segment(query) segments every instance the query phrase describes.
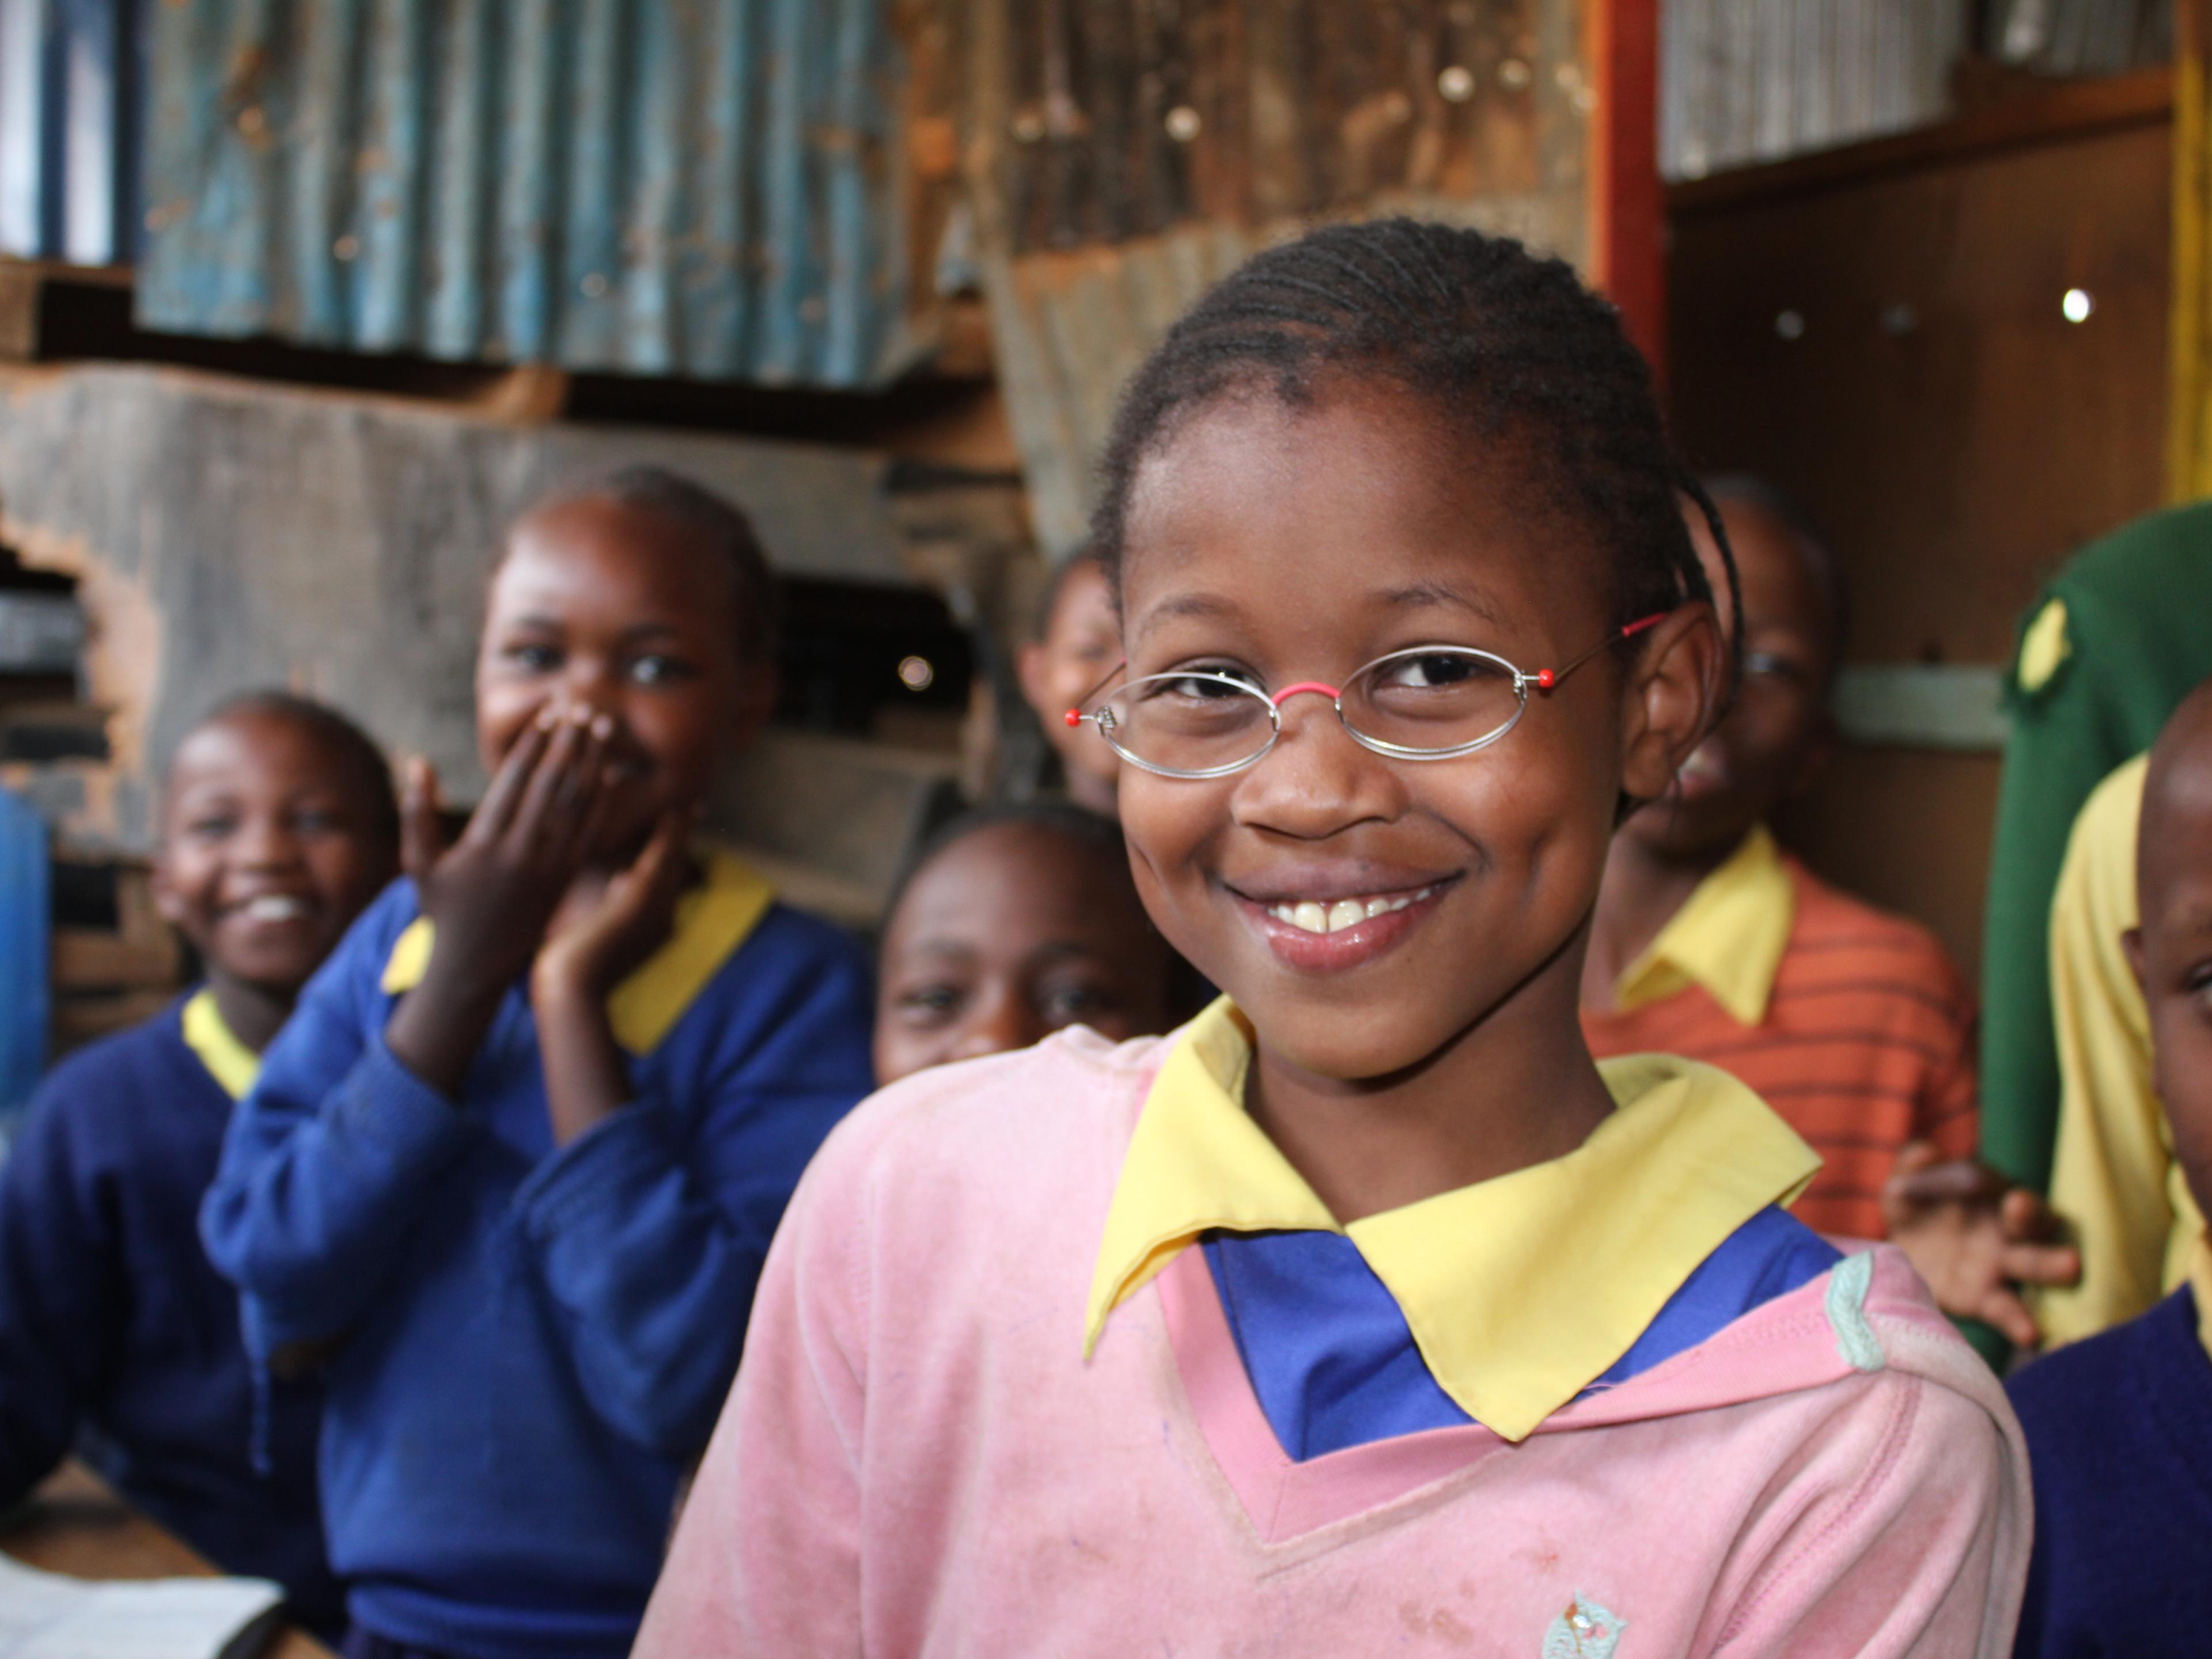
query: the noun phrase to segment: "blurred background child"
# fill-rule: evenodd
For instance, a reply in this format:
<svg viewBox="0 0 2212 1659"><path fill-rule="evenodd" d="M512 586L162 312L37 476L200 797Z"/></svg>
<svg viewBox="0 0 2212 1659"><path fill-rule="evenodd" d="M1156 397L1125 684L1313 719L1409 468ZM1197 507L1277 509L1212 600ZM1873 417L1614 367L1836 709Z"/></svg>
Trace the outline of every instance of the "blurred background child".
<svg viewBox="0 0 2212 1659"><path fill-rule="evenodd" d="M1042 801L972 813L948 825L924 848L895 893L887 914L880 954L874 1048L877 1082L883 1086L927 1066L1029 1047L1055 1030L1081 1024L1114 1040L1164 1032L1175 1020L1175 989L1188 973L1151 924L1134 890L1119 823L1071 804Z"/></svg>
<svg viewBox="0 0 2212 1659"><path fill-rule="evenodd" d="M774 616L767 561L742 513L686 480L645 469L544 502L514 526L491 582L477 677L477 732L489 787L460 837L441 847L434 779L419 769L406 802L408 875L363 916L306 997L235 1119L202 1220L211 1255L244 1290L250 1346L272 1364L327 1356L322 1472L331 1559L349 1580L349 1655L452 1654L470 1659L625 1654L654 1577L678 1477L700 1451L737 1364L760 1261L796 1178L826 1131L868 1087L869 977L859 945L832 927L777 904L762 878L727 854L690 847L701 799L721 761L755 736L772 701Z"/></svg>
<svg viewBox="0 0 2212 1659"><path fill-rule="evenodd" d="M311 1386L276 1384L259 1426L236 1292L206 1260L196 1221L234 1109L308 979L398 866L398 816L390 775L374 744L335 710L281 693L258 693L227 702L185 736L168 769L155 881L160 908L198 957L205 979L157 1018L81 1049L58 1066L38 1091L25 1133L0 1170L0 1509L15 1503L78 1445L131 1500L226 1571L276 1577L304 1620L327 1632L343 1623L342 1598L325 1562L315 1480L318 1398Z"/></svg>
<svg viewBox="0 0 2212 1659"><path fill-rule="evenodd" d="M2200 1223L2180 1286L2146 1315L2029 1364L2008 1385L2031 1449L2036 1511L2034 1547L2017 1651L2024 1659L2179 1650L2212 1622L2212 1253ZM2185 700L2153 746L2142 793L2137 887L2140 921L2123 944L2147 1004L2156 1091L2166 1105L2175 1155L2202 1212L2212 1193L2212 680Z"/></svg>
<svg viewBox="0 0 2212 1659"><path fill-rule="evenodd" d="M2042 1225L1992 1251L1948 1206L1884 1204L1892 1177L1942 1161L1971 1159L1977 1148L1974 1004L1962 977L1925 927L1864 904L1823 882L1777 847L1767 820L1816 775L1835 743L1829 702L1848 629L1848 597L1831 555L1784 497L1757 479L1723 477L1709 483L1740 568L1741 680L1729 713L1681 768L1674 790L1632 815L1613 841L1583 972L1583 1024L1596 1054L1662 1052L1711 1061L1746 1081L1822 1156L1822 1166L1791 1212L1820 1232L1872 1240L1895 1232L1949 1312L1996 1322L2014 1341L2033 1342L2036 1328L2007 1276L2064 1277L2073 1270L2070 1255L2042 1248ZM1701 513L1685 514L1711 567L1715 560Z"/></svg>
<svg viewBox="0 0 2212 1659"><path fill-rule="evenodd" d="M1055 574L1042 610L1037 636L1020 648L1016 665L1024 695L1060 763L1062 781L1070 799L1095 812L1110 816L1115 809L1119 761L1104 745L1082 742L1085 733L1066 725L1066 713L1106 676L1121 656L1120 626L1112 589L1100 561L1088 551L1070 557Z"/></svg>

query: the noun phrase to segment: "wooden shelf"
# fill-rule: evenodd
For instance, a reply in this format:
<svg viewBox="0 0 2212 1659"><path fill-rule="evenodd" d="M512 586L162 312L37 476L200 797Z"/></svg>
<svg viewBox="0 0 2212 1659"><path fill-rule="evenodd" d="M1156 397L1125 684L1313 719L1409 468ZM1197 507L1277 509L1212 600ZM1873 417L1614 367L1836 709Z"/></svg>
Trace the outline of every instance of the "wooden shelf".
<svg viewBox="0 0 2212 1659"><path fill-rule="evenodd" d="M1884 174L1915 170L1975 153L2050 143L2103 130L2156 124L2171 119L2173 72L2164 66L2121 76L2055 82L2047 89L2023 94L1930 126L1674 184L1666 192L1668 214L1678 218L1739 207L1764 199L1810 194L1828 188L1859 184Z"/></svg>

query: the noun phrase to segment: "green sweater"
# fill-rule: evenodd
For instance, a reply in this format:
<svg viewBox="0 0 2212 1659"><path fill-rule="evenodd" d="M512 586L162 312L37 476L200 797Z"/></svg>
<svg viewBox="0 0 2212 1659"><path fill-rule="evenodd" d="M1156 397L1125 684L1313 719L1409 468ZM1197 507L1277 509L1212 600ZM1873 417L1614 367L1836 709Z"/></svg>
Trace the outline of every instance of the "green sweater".
<svg viewBox="0 0 2212 1659"><path fill-rule="evenodd" d="M2154 514L2088 545L2069 561L2024 622L2008 696L2015 723L2006 748L1990 878L1984 951L1981 1090L1984 1156L2010 1176L2041 1189L2048 1184L2058 1103L2059 1075L2050 992L2048 928L2051 902L2075 817L2092 790L2112 769L2148 748L2182 697L2212 672L2212 501Z"/></svg>

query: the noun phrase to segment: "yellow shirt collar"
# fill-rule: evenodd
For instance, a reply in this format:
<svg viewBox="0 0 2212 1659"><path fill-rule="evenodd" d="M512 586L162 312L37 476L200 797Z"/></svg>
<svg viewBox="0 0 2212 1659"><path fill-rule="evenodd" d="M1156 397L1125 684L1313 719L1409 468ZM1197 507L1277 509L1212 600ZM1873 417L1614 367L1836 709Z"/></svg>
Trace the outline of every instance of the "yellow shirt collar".
<svg viewBox="0 0 2212 1659"><path fill-rule="evenodd" d="M2212 1358L2212 1242L2201 1233L2190 1249L2186 1278L2191 1286L2197 1313L2197 1330L2200 1344Z"/></svg>
<svg viewBox="0 0 2212 1659"><path fill-rule="evenodd" d="M1757 824L1729 859L1704 878L1644 952L1623 973L1615 991L1615 1006L1625 1011L1656 1000L1694 983L1703 987L1735 1022L1749 1028L1762 1022L1794 921L1794 890L1778 848L1766 827Z"/></svg>
<svg viewBox="0 0 2212 1659"><path fill-rule="evenodd" d="M251 1089L258 1075L261 1057L236 1036L222 1018L211 988L203 988L186 1002L181 1014L182 1038L222 1089L234 1101L242 1098Z"/></svg>
<svg viewBox="0 0 2212 1659"><path fill-rule="evenodd" d="M774 901L774 890L766 880L736 856L718 848L702 851L705 878L679 900L669 939L616 989L608 1000L608 1012L616 1039L634 1055L648 1053L659 1043L720 968L757 927ZM418 918L396 939L380 983L387 994L400 994L422 982L434 942L434 927L428 918Z"/></svg>
<svg viewBox="0 0 2212 1659"><path fill-rule="evenodd" d="M1599 1065L1619 1109L1577 1150L1558 1158L1341 1226L1241 1105L1251 1040L1243 1016L1224 998L1200 1016L1170 1050L1140 1114L1109 1212L1087 1305L1086 1354L1115 1309L1207 1231L1314 1230L1344 1233L1398 1302L1429 1371L1462 1409L1508 1440L1521 1440L1626 1352L1691 1273L1736 1229L1766 1206L1795 1199L1819 1168L1819 1157L1741 1084L1713 1067L1668 1056L1632 1055Z"/></svg>

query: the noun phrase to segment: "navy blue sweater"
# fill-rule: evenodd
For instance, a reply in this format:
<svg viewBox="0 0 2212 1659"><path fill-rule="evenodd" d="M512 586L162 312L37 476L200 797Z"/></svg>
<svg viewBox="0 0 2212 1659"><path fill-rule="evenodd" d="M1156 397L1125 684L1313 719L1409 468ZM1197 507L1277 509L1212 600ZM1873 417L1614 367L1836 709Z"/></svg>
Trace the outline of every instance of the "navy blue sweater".
<svg viewBox="0 0 2212 1659"><path fill-rule="evenodd" d="M2039 1659L2212 1652L2212 1361L2198 1340L2196 1304L2186 1286L2137 1319L2032 1363L2007 1384L2030 1448L2036 1514L2033 1552L2015 1655Z"/></svg>
<svg viewBox="0 0 2212 1659"><path fill-rule="evenodd" d="M37 1090L25 1127L0 1170L0 1508L19 1500L79 1443L132 1502L228 1571L273 1577L286 1585L302 1615L327 1629L343 1615L325 1560L313 1480L318 1405L313 1391L288 1385L274 1391L264 1475L253 1467L252 1377L240 1336L238 1295L206 1260L196 1226L201 1197L213 1177L233 1102L182 1038L179 1004L152 1021L89 1046L60 1062Z"/></svg>
<svg viewBox="0 0 2212 1659"><path fill-rule="evenodd" d="M383 1034L397 997L382 985L395 942L417 913L414 887L404 879L368 910L307 989L236 1115L201 1221L212 1257L245 1291L248 1345L262 1355L293 1343L331 1343L321 1466L330 1547L360 1625L399 1644L489 1659L626 1654L657 1573L679 1476L702 1449L733 1376L763 1254L799 1173L823 1137L870 1085L868 971L859 946L832 927L779 906L769 909L654 1046L630 1060L632 1102L560 1150L553 1147L534 1019L522 987L509 991L455 1101L430 1090L393 1058Z"/></svg>

